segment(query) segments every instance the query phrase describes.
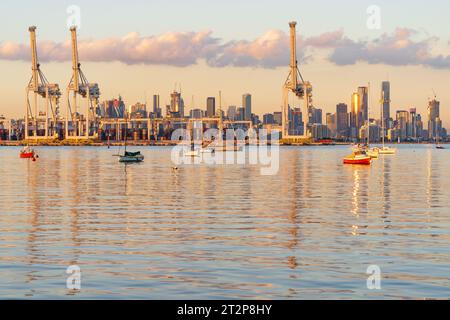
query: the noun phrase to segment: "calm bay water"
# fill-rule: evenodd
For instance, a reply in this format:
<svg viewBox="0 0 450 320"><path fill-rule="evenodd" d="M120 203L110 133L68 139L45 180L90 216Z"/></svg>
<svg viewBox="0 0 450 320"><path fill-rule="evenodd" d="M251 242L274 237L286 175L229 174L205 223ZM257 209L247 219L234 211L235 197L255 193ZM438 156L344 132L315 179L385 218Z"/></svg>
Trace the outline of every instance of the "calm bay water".
<svg viewBox="0 0 450 320"><path fill-rule="evenodd" d="M18 159L19 148L0 147L0 298L61 299L214 299L218 298L283 299L450 298L450 150L436 150L431 146L400 146L398 155L381 157L370 167L342 166L342 158L349 153L349 147L301 148L281 147L281 168L276 176L261 176L259 166L243 165L221 166L185 166L173 171L169 148L140 148L146 158L143 164L123 166L112 156L117 150L102 148L37 148L40 158L36 163ZM66 289L66 268L71 265L81 266L82 286L80 293ZM371 265L379 265L382 273L382 290L368 290L366 269Z"/></svg>

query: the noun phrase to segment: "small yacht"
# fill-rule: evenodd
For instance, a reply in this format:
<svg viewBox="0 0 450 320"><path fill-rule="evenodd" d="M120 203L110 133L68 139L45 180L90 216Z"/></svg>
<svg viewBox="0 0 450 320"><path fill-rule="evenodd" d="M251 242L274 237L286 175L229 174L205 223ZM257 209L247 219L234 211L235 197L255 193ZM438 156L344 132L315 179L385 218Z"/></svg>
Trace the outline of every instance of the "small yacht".
<svg viewBox="0 0 450 320"><path fill-rule="evenodd" d="M35 153L34 149L33 149L28 146L27 146L23 148L20 153L20 158L23 159L36 159L37 157L36 153Z"/></svg>
<svg viewBox="0 0 450 320"><path fill-rule="evenodd" d="M372 158L363 150L355 150L352 154L344 158L344 164L359 165L371 165L372 162Z"/></svg>
<svg viewBox="0 0 450 320"><path fill-rule="evenodd" d="M124 163L135 163L142 162L144 161L144 157L139 151L137 152L131 152L125 151L123 155L119 155L119 162Z"/></svg>

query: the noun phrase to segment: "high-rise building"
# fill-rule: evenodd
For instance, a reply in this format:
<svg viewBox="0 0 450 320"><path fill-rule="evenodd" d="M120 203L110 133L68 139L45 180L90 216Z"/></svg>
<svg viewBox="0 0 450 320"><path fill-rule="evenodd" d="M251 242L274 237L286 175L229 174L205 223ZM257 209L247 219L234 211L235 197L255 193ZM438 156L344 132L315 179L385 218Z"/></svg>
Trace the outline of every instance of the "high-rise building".
<svg viewBox="0 0 450 320"><path fill-rule="evenodd" d="M405 141L408 137L408 125L409 115L408 111L402 110L398 110L396 116L397 127L399 134L399 136L400 140Z"/></svg>
<svg viewBox="0 0 450 320"><path fill-rule="evenodd" d="M361 126L368 121L369 116L368 113L368 95L369 91L368 87L359 87L358 90L358 94L360 98L360 104L359 111L360 109L362 119Z"/></svg>
<svg viewBox="0 0 450 320"><path fill-rule="evenodd" d="M242 100L242 106L244 107L245 111L245 116L244 120L247 121L251 121L252 119L252 98L251 94L244 94Z"/></svg>
<svg viewBox="0 0 450 320"><path fill-rule="evenodd" d="M296 136L300 136L304 135L304 126L302 113L300 108L294 108L293 111L290 107L289 109L290 113L289 111L290 129L290 135Z"/></svg>
<svg viewBox="0 0 450 320"><path fill-rule="evenodd" d="M282 125L282 116L283 116L282 112L274 112L274 123L280 125Z"/></svg>
<svg viewBox="0 0 450 320"><path fill-rule="evenodd" d="M386 81L382 82L381 96L382 106L382 111L383 115L382 119L384 122L384 126L386 130L389 129L390 117L391 119L390 112L391 96L390 87L390 83L389 81Z"/></svg>
<svg viewBox="0 0 450 320"><path fill-rule="evenodd" d="M215 97L208 97L207 100L207 112L206 116L209 118L215 117L216 113L216 110Z"/></svg>
<svg viewBox="0 0 450 320"><path fill-rule="evenodd" d="M336 106L336 135L340 138L344 137L348 137L349 131L348 107L345 103L341 103Z"/></svg>
<svg viewBox="0 0 450 320"><path fill-rule="evenodd" d="M438 126L440 122L440 102L435 99L434 99L430 101L429 100L428 111L428 129L429 139L433 140L434 139L438 136L439 130Z"/></svg>
<svg viewBox="0 0 450 320"><path fill-rule="evenodd" d="M157 117L161 117L160 99L160 96L158 95L153 95L153 112L156 118Z"/></svg>
<svg viewBox="0 0 450 320"><path fill-rule="evenodd" d="M193 119L199 119L203 118L203 111L200 109L192 109L190 112L190 118Z"/></svg>
<svg viewBox="0 0 450 320"><path fill-rule="evenodd" d="M184 112L184 102L181 96L181 93L174 91L171 95L170 114L175 117L179 117L183 118L185 113Z"/></svg>
<svg viewBox="0 0 450 320"><path fill-rule="evenodd" d="M360 95L356 92L352 94L352 99L350 117L349 115L350 129L350 136L353 138L357 138L359 134L359 130L363 124L363 121L361 107L361 99Z"/></svg>
<svg viewBox="0 0 450 320"><path fill-rule="evenodd" d="M228 109L227 114L227 118L231 121L235 121L237 116L237 107L235 106L229 106Z"/></svg>
<svg viewBox="0 0 450 320"><path fill-rule="evenodd" d="M414 140L418 138L417 129L417 112L416 108L410 108L409 112L409 116L407 128L407 133L408 137L414 139Z"/></svg>
<svg viewBox="0 0 450 320"><path fill-rule="evenodd" d="M327 113L326 116L326 124L329 130L330 136L331 137L336 137L337 135L337 115L335 114Z"/></svg>
<svg viewBox="0 0 450 320"><path fill-rule="evenodd" d="M245 108L243 107L239 107L237 110L237 119L235 120L240 121L244 121L245 119Z"/></svg>
<svg viewBox="0 0 450 320"><path fill-rule="evenodd" d="M266 114L264 114L263 117L263 124L272 124L276 123L274 121L274 115L270 113Z"/></svg>

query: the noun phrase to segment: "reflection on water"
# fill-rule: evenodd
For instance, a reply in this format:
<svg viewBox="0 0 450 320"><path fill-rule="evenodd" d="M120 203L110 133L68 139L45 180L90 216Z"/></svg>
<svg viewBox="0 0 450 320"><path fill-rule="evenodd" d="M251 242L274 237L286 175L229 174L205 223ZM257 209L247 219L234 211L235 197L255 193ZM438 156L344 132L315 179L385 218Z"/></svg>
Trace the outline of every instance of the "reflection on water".
<svg viewBox="0 0 450 320"><path fill-rule="evenodd" d="M36 162L18 160L18 148L0 148L0 202L0 298L138 298L147 299L170 298L252 298L257 299L276 298L448 298L450 290L450 197L449 152L436 150L427 146L402 146L396 156L380 157L371 167L343 166L340 161L348 152L347 147L307 148L282 148L280 173L275 176L261 176L259 166L186 166L174 171L170 159L170 148L144 148L145 163L125 166L117 163L113 150L98 148L39 148L40 159ZM82 290L74 293L66 289L66 267L79 264L82 272ZM366 270L369 265L379 265L383 275L381 292L366 289Z"/></svg>

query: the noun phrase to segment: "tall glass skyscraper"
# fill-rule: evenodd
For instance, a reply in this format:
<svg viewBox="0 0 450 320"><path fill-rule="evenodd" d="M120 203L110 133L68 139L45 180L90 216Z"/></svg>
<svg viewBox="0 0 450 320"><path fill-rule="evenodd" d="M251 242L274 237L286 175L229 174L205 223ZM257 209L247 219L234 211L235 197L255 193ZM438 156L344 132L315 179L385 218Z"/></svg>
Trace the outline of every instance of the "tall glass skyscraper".
<svg viewBox="0 0 450 320"><path fill-rule="evenodd" d="M382 81L381 95L382 111L383 115L384 127L389 130L389 119L391 118L390 113L391 94L390 93L390 82L388 81L384 81L383 83Z"/></svg>
<svg viewBox="0 0 450 320"><path fill-rule="evenodd" d="M245 121L251 121L252 119L252 96L249 94L244 94L243 97L243 101L242 105L245 110Z"/></svg>

